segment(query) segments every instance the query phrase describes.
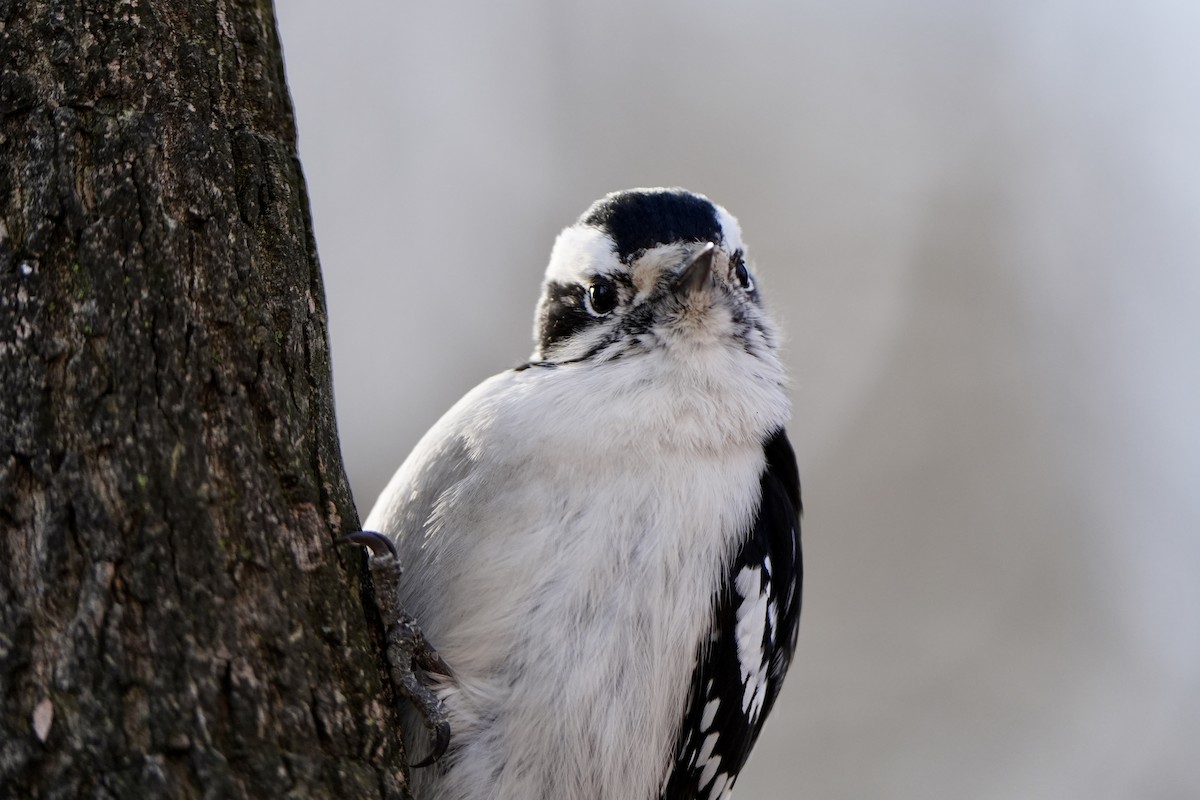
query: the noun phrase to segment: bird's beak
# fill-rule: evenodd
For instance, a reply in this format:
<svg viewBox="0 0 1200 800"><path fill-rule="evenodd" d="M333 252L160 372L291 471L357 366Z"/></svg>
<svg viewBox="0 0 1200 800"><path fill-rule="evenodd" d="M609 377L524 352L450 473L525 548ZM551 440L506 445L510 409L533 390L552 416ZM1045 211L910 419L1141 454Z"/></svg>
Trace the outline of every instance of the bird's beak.
<svg viewBox="0 0 1200 800"><path fill-rule="evenodd" d="M676 293L682 295L691 295L707 284L711 275L711 270L715 249L715 243L708 242L693 256L690 262L676 278L674 288Z"/></svg>

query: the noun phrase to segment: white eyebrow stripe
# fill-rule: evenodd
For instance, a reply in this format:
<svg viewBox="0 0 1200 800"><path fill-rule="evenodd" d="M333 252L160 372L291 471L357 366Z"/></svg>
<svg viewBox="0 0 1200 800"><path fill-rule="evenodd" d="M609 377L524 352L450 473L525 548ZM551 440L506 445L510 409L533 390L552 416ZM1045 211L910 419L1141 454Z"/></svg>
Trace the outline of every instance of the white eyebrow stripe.
<svg viewBox="0 0 1200 800"><path fill-rule="evenodd" d="M716 205L717 219L723 234L725 248L728 252L732 253L738 250L745 250L742 240L740 226L737 220L723 207Z"/></svg>
<svg viewBox="0 0 1200 800"><path fill-rule="evenodd" d="M573 226L565 229L558 236L553 247L545 276L546 280L566 284L583 282L592 275L619 269L621 265L616 255L615 244L610 236L598 228L587 226Z"/></svg>

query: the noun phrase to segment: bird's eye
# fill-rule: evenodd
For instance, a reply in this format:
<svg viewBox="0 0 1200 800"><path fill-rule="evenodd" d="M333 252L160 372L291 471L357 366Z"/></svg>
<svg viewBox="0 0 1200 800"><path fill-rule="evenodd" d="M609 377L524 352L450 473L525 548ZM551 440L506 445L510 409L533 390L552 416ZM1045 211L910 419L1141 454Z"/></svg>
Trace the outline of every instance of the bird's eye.
<svg viewBox="0 0 1200 800"><path fill-rule="evenodd" d="M609 279L601 277L593 281L586 291L591 312L599 316L607 314L613 310L617 304L618 298L618 290L614 283Z"/></svg>
<svg viewBox="0 0 1200 800"><path fill-rule="evenodd" d="M753 283L749 273L743 261L739 258L736 262L734 268L734 275L743 289L748 290L752 290Z"/></svg>

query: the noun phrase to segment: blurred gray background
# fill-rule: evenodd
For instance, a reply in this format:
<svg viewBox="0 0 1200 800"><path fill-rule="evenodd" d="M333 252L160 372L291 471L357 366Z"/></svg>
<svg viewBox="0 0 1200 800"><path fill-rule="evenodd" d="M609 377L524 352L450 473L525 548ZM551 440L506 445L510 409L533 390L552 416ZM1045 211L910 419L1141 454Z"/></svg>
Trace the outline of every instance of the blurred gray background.
<svg viewBox="0 0 1200 800"><path fill-rule="evenodd" d="M739 788L738 798L1200 798L1200 3L951 0L801 2L385 3L278 0L278 10L328 295L339 420L346 462L362 513L423 431L470 386L528 355L533 307L553 236L605 191L642 185L681 185L707 194L739 216L767 297L785 326L795 406L791 434L803 469L807 578L798 662Z"/></svg>

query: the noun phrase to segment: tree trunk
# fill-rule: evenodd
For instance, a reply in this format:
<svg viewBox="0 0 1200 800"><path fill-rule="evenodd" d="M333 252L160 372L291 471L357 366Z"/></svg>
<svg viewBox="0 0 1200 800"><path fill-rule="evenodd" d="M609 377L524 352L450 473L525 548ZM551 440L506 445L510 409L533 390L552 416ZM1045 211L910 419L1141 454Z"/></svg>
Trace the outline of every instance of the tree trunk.
<svg viewBox="0 0 1200 800"><path fill-rule="evenodd" d="M0 795L7 797L405 797L403 756L372 630L361 602L362 555L333 543L357 524L335 428L323 292L270 0L127 0L121 3L0 0L0 526L4 527L0 563Z"/></svg>

